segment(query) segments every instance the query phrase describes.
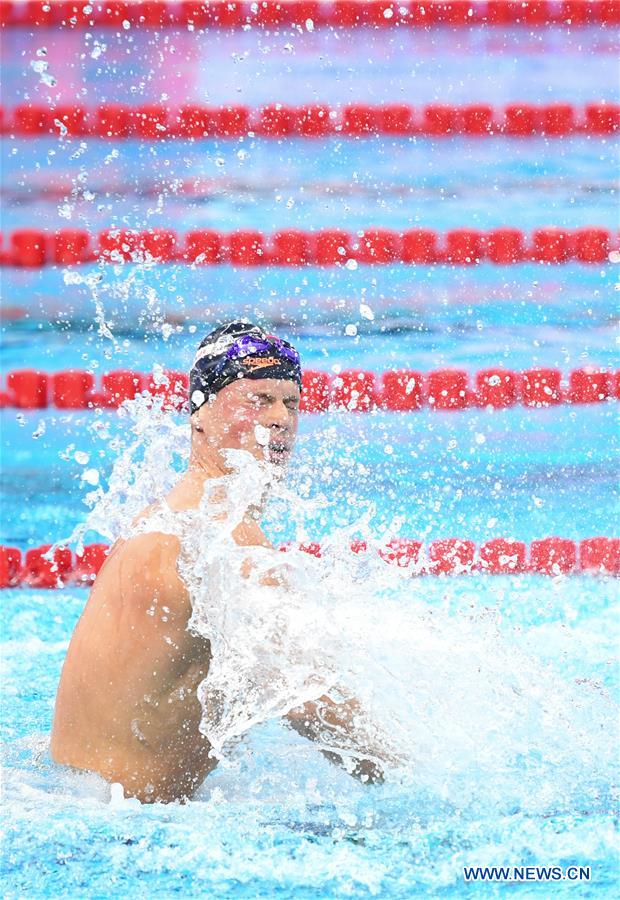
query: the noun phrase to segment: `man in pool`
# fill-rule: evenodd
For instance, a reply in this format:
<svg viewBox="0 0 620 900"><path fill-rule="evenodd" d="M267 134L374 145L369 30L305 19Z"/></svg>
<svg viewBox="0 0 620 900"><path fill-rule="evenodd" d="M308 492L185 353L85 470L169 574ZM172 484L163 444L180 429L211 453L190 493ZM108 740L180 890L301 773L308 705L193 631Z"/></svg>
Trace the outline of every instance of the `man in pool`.
<svg viewBox="0 0 620 900"><path fill-rule="evenodd" d="M217 762L210 754L211 746L199 729L202 712L196 689L209 673L210 643L186 628L193 609L187 587L178 574L179 538L162 532L147 532L116 542L97 579L71 640L58 689L50 749L55 762L101 774L107 781L121 783L126 794L147 802L183 800L191 797ZM276 466L286 466L296 438L301 390L301 368L298 354L291 345L246 322L232 322L213 331L200 343L190 375L191 449L188 470L165 499L173 511L198 508L207 480L228 473L222 450L241 449ZM354 700L338 703L324 696L288 713L287 721L299 734L316 741L327 733L350 737L360 752L349 772L364 781L382 780L382 772L375 760L388 757L367 747L356 725L359 709ZM271 547L258 522L249 513L232 533L239 546ZM342 757L324 751L331 761L344 765Z"/></svg>

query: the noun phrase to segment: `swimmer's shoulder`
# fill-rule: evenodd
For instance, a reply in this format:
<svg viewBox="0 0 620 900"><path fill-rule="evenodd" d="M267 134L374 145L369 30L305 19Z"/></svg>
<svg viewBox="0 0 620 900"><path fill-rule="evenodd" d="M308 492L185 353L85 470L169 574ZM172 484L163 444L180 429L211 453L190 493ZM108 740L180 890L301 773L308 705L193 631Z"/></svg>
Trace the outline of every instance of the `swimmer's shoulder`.
<svg viewBox="0 0 620 900"><path fill-rule="evenodd" d="M117 541L95 584L108 592L111 588L117 595L133 599L132 603L139 603L141 596L148 604L154 595L170 601L183 600L188 594L177 568L181 542L177 536L159 531L149 531L132 535L125 539Z"/></svg>
<svg viewBox="0 0 620 900"><path fill-rule="evenodd" d="M154 530L129 536L124 542L120 550L120 560L126 569L136 573L141 571L146 575L168 569L171 565L175 571L181 547L179 536L167 532Z"/></svg>

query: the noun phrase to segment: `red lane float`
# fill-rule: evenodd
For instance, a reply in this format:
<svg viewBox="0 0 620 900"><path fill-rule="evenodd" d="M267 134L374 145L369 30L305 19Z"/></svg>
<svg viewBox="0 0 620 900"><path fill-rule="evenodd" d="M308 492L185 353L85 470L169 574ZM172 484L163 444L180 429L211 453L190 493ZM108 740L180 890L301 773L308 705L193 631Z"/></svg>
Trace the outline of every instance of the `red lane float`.
<svg viewBox="0 0 620 900"><path fill-rule="evenodd" d="M532 541L529 547L522 541L498 538L487 541L478 546L473 541L458 539L435 540L426 546L417 540L398 538L380 548L377 553L388 563L410 570L412 575L453 575L477 573L492 574L519 574L531 573L553 576L583 573L620 576L620 539L603 537L586 538L580 542L554 537ZM59 546L49 559L50 545L29 549L23 556L19 548L0 546L0 588L23 587L54 589L70 585L87 586L92 584L110 552L107 544L99 543L85 546L80 554L73 554L69 548ZM287 552L293 547L319 558L322 554L321 544L283 545L280 549ZM350 543L351 551L360 554L370 552L366 541L357 540Z"/></svg>
<svg viewBox="0 0 620 900"><path fill-rule="evenodd" d="M325 104L296 107L278 104L255 108L244 106L211 107L191 105L175 108L152 104L139 107L110 104L91 109L75 104L52 107L29 103L16 106L12 110L0 108L0 121L3 133L21 137L91 137L115 140L129 138L148 140L169 138L192 139L216 138L231 139L249 135L269 138L296 137L318 138L333 135L356 138L377 135L400 137L413 136L437 138L457 135L479 137L498 135L513 137L562 137L579 134L602 136L616 133L620 128L620 103L590 102L583 107L565 103L546 104L514 103L497 109L487 104L452 105L433 104L418 108L405 104L370 105L361 103L332 108Z"/></svg>
<svg viewBox="0 0 620 900"><path fill-rule="evenodd" d="M50 233L35 229L20 229L6 235L0 260L3 265L24 268L39 268L46 265L75 265L99 261L113 263L183 263L197 266L227 264L237 267L276 266L344 266L352 261L362 265L426 265L469 266L484 263L507 265L530 262L553 266L573 262L584 264L603 264L609 261L610 253L620 246L618 235L604 228L587 226L572 231L554 227L539 228L528 234L513 228L497 228L487 232L467 228L453 229L442 235L433 230L420 228L400 232L382 228L367 228L359 235L336 229L309 232L293 229L268 234L247 230L225 233L211 229L195 230L183 235L169 229L152 229L143 232L111 227L94 236L80 229L59 230Z"/></svg>
<svg viewBox="0 0 620 900"><path fill-rule="evenodd" d="M348 29L360 27L375 29L396 28L428 29L437 27L458 29L474 26L543 28L548 26L579 27L587 25L610 27L620 25L620 4L615 0L493 0L471 2L467 0L348 0L257 0L212 0L208 3L152 0L93 0L89 3L61 0L0 0L0 22L3 26L32 28L59 27L78 29L98 27L120 30L136 28L162 29L169 28L196 30L257 28L269 33L284 31L309 31L317 28Z"/></svg>
<svg viewBox="0 0 620 900"><path fill-rule="evenodd" d="M582 404L601 403L620 398L620 372L605 371L589 367L572 370L566 377L559 369L538 367L519 372L497 367L479 371L472 376L463 369L444 369L423 373L409 369L393 370L380 374L358 369L344 370L337 374L307 369L303 372L302 412L313 413L341 410L364 412L380 409L396 412L408 412L428 408L438 411L451 411L469 408L502 409L520 404L532 408L546 408L563 404ZM98 386L92 373L81 370L70 370L50 374L28 369L7 373L5 390L0 391L0 408L41 409L50 407L63 410L113 409L141 394L160 397L165 405L181 410L187 401L188 377L184 372L165 371L157 382L153 376L127 370L118 370L103 374Z"/></svg>
<svg viewBox="0 0 620 900"><path fill-rule="evenodd" d="M379 554L385 561L403 568L411 568L413 575L451 575L478 572L493 574L514 574L533 573L554 576L586 572L596 574L620 575L620 539L601 537L590 538L577 542L556 536L533 541L529 548L524 542L513 539L496 538L485 542L478 546L473 541L453 538L434 541L425 546L420 540L397 538L378 550ZM298 549L320 558L322 554L321 544L314 542L297 545ZM360 554L368 551L367 541L356 540L350 543L351 551ZM291 544L279 548L284 551L290 549Z"/></svg>

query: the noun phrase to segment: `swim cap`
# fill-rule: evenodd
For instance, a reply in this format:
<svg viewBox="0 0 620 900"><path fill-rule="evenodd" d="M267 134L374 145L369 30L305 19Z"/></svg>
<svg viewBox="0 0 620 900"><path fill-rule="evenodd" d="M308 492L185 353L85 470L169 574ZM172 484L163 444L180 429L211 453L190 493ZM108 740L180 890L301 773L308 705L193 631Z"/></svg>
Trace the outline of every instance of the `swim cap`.
<svg viewBox="0 0 620 900"><path fill-rule="evenodd" d="M269 378L292 380L301 388L302 380L299 354L288 342L267 333L259 326L243 321L234 321L217 328L204 338L198 348L189 377L190 413L194 413L213 395L229 384L240 378L258 379Z"/></svg>

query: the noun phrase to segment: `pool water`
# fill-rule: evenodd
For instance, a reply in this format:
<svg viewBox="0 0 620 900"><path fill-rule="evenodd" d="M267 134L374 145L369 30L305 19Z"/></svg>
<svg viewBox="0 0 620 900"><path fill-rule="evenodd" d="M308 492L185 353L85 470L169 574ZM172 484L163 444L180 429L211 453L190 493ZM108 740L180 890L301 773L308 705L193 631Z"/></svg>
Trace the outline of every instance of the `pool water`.
<svg viewBox="0 0 620 900"><path fill-rule="evenodd" d="M2 596L4 812L3 884L7 897L384 897L497 895L510 887L464 884L463 865L591 865L592 882L520 885L522 895L616 896L617 603L617 583L609 576L410 578L386 566L374 614L385 612L385 648L392 636L395 699L420 714L419 729L431 750L407 776L366 788L333 767L313 747L272 719L253 728L188 805L139 806L94 778L58 770L47 751L56 686L69 639L87 597L86 590L5 589ZM3 372L19 369L187 369L201 335L225 318L248 314L295 341L306 365L315 368L415 369L553 366L562 369L615 365L617 304L612 266L383 267L325 270L141 267L131 265L30 271L4 268ZM617 139L367 140L113 143L94 140L8 139L2 147L3 228L130 227L220 228L427 227L617 226ZM267 103L283 98L296 102L430 102L595 101L616 98L615 34L587 28L572 36L563 30L419 33L266 35L102 34L6 31L3 39L9 102L152 102ZM581 538L618 535L616 406L613 402L588 406L486 411L306 415L302 419L291 482L303 505L319 500L323 507L304 521L304 538L325 541L339 529L379 540L390 534L424 538ZM5 411L2 416L2 543L25 549L67 537L87 516L85 471L96 469L105 489L116 456L114 439L127 439L127 420L112 412ZM435 628L446 653L406 671L407 649L430 653L421 636ZM276 543L301 537L293 521L269 514L265 528ZM47 88L29 65L42 47L57 84ZM490 736L480 760L464 764L478 730ZM529 705L507 704L501 686L520 684ZM445 726L449 708L460 731ZM536 698L537 676L548 694ZM560 734L573 755L561 755Z"/></svg>
<svg viewBox="0 0 620 900"><path fill-rule="evenodd" d="M11 896L123 896L130 891L140 896L315 897L358 896L410 897L426 893L462 897L481 887L464 888L462 865L574 863L592 865L592 895L613 896L615 889L613 798L603 792L588 798L583 807L565 810L561 794L541 799L545 809L495 808L482 782L465 804L458 795L434 796L399 785L365 788L328 764L314 748L273 722L254 729L229 762L208 778L198 798L188 805L142 807L135 801L114 801L96 780L65 776L54 770L45 751L55 688L70 632L86 599L84 591L42 592L13 590L3 596L5 685L4 702L6 853L5 884L10 884ZM614 585L575 577L559 585L545 578L465 578L457 585L426 578L422 588L402 590L402 602L440 608L450 605L453 616L489 605L501 609L502 629L511 642L551 666L561 679L601 678L615 691L618 675L612 664L617 623L613 609ZM551 886L537 885L521 889L547 897ZM562 884L551 887L562 896Z"/></svg>

